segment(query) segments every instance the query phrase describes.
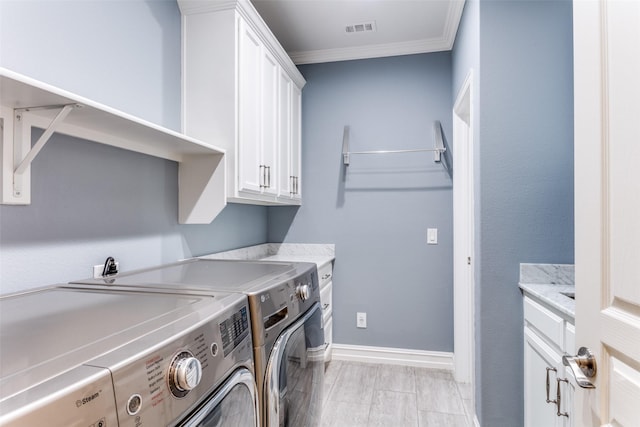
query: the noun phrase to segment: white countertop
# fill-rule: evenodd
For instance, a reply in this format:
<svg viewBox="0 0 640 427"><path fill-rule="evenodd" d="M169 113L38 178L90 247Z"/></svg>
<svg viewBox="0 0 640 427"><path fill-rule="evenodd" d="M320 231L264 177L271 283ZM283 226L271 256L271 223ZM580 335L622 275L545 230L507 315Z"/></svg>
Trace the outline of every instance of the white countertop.
<svg viewBox="0 0 640 427"><path fill-rule="evenodd" d="M566 264L520 264L520 281L519 286L525 295L532 297L561 313L568 319L575 320L575 300L563 294L568 293L575 293L575 285L574 266Z"/></svg>
<svg viewBox="0 0 640 427"><path fill-rule="evenodd" d="M201 258L214 259L234 259L251 260L274 261L297 262L308 262L315 263L319 269L331 262L335 259L335 245L331 244L283 244L269 243L202 256Z"/></svg>

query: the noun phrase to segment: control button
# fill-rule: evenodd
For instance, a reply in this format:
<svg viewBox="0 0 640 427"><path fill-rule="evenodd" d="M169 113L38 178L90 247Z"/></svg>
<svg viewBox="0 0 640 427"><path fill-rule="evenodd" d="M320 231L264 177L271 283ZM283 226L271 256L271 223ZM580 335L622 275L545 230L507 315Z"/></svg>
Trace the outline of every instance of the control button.
<svg viewBox="0 0 640 427"><path fill-rule="evenodd" d="M211 346L211 348L210 348L212 356L216 356L218 352L218 344L214 342Z"/></svg>
<svg viewBox="0 0 640 427"><path fill-rule="evenodd" d="M95 425L97 427L106 427L106 420L105 418L101 418Z"/></svg>
<svg viewBox="0 0 640 427"><path fill-rule="evenodd" d="M127 411L129 415L133 415L137 414L140 410L142 405L142 399L140 395L138 394L133 394L129 399L127 405Z"/></svg>
<svg viewBox="0 0 640 427"><path fill-rule="evenodd" d="M307 300L310 296L310 290L308 285L304 284L299 284L296 288L296 293L299 298L303 301Z"/></svg>

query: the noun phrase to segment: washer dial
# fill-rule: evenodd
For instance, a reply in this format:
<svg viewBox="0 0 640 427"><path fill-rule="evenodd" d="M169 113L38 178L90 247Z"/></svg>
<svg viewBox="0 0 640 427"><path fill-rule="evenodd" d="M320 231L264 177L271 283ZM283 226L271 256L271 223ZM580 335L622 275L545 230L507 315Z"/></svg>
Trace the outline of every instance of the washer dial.
<svg viewBox="0 0 640 427"><path fill-rule="evenodd" d="M200 361L194 357L192 353L188 351L183 351L176 355L170 365L168 376L169 388L172 394L176 397L181 398L185 396L200 383L202 376L202 367Z"/></svg>

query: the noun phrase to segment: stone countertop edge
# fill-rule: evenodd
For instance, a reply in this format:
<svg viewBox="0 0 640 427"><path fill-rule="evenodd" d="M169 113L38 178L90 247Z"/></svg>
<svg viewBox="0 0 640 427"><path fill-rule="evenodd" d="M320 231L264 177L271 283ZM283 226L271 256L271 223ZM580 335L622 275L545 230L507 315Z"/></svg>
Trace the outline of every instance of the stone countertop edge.
<svg viewBox="0 0 640 427"><path fill-rule="evenodd" d="M564 264L534 264L522 263L520 266L520 278L519 287L526 294L542 302L558 311L573 321L575 318L575 301L562 293L575 293L575 284L574 265Z"/></svg>
<svg viewBox="0 0 640 427"><path fill-rule="evenodd" d="M318 269L335 260L335 244L309 244L287 243L267 243L248 247L201 256L200 258L211 259L232 259L251 260L274 261L307 262L311 262L316 263Z"/></svg>

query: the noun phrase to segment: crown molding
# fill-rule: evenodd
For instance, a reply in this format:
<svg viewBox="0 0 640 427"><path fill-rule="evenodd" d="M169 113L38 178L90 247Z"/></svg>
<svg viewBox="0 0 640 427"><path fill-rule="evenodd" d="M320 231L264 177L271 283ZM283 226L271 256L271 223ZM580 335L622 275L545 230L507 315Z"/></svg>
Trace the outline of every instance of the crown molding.
<svg viewBox="0 0 640 427"><path fill-rule="evenodd" d="M309 51L287 52L296 65L340 61L415 54L437 52L451 50L453 46L465 4L465 0L450 1L442 37L437 38L416 40L403 42L345 48L327 49Z"/></svg>
<svg viewBox="0 0 640 427"><path fill-rule="evenodd" d="M449 50L450 48L446 40L418 40L414 41L385 44L345 48L329 49L299 52L289 52L289 56L296 65L329 62L363 59L433 52Z"/></svg>

